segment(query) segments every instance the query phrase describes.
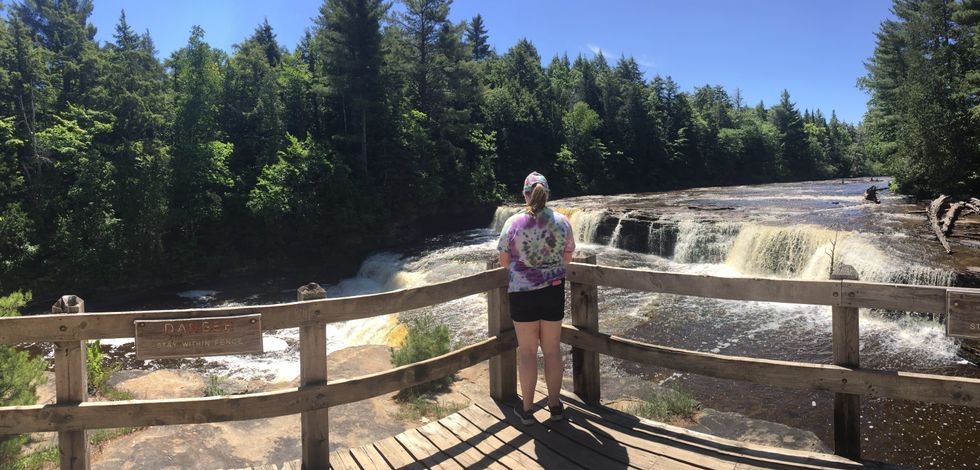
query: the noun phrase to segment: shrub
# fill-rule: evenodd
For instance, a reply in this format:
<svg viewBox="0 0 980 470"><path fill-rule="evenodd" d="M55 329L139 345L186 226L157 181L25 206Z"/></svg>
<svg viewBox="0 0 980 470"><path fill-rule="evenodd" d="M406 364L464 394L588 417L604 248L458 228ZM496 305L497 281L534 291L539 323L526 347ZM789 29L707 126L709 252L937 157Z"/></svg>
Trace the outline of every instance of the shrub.
<svg viewBox="0 0 980 470"><path fill-rule="evenodd" d="M628 407L626 411L637 416L661 422L665 422L677 418L692 420L700 407L700 403L688 393L676 389L664 388L652 392L643 400Z"/></svg>
<svg viewBox="0 0 980 470"><path fill-rule="evenodd" d="M97 392L108 393L109 389L107 383L110 377L121 368L121 364L117 361L109 362L106 358L101 349L100 340L87 342L86 354L87 358L88 384L89 393L93 394Z"/></svg>
<svg viewBox="0 0 980 470"><path fill-rule="evenodd" d="M423 315L413 320L409 326L405 342L401 348L391 350L392 363L397 367L417 362L451 352L451 341L448 326L441 324L436 324L430 315ZM398 396L402 398L411 398L424 394L444 390L452 383L453 377L447 376L403 390Z"/></svg>
<svg viewBox="0 0 980 470"><path fill-rule="evenodd" d="M223 380L220 376L213 374L208 374L206 383L203 392L205 397L221 396L226 394L226 392L222 386Z"/></svg>
<svg viewBox="0 0 980 470"><path fill-rule="evenodd" d="M36 387L44 382L43 372L46 368L46 364L43 360L30 357L27 352L19 351L12 346L0 345L0 406L7 406L30 405L36 402ZM21 447L27 441L28 435L8 435L0 437L0 464L9 463L19 452ZM31 293L16 292L8 296L0 298L0 317L20 316L18 310L31 300Z"/></svg>

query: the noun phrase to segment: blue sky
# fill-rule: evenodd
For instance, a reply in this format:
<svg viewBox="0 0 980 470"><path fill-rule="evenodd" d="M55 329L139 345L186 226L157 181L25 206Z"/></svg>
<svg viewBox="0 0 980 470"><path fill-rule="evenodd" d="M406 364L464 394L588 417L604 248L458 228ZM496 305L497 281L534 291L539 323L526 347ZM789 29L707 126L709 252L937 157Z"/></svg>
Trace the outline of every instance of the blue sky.
<svg viewBox="0 0 980 470"><path fill-rule="evenodd" d="M856 79L865 73L863 63L874 49L874 35L882 21L890 16L891 0L744 0L624 1L456 0L449 15L457 22L482 13L494 48L502 54L524 36L536 45L546 64L554 54L589 55L602 51L612 63L623 54L634 56L649 79L657 74L672 76L686 91L705 84L722 85L732 93L738 87L749 105L763 100L768 106L774 104L785 87L799 108L822 109L828 117L833 108L842 120L859 122L866 108L867 95L855 87ZM292 49L317 15L321 0L264 1L252 0L169 0L162 2L139 0L97 0L91 21L99 28L98 39L110 42L121 9L125 9L131 26L138 31L149 30L163 58L186 43L192 24L204 27L208 43L230 51L232 45L246 38L265 17L274 28L281 43Z"/></svg>

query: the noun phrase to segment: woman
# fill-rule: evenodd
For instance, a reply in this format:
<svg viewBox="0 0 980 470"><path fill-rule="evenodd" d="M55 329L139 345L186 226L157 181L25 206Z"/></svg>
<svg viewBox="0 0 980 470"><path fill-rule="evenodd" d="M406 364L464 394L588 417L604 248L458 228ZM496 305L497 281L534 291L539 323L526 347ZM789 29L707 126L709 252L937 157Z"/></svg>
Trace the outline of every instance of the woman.
<svg viewBox="0 0 980 470"><path fill-rule="evenodd" d="M546 207L550 191L545 176L533 171L525 178L523 190L526 205L525 209L507 220L498 241L498 249L501 266L507 267L509 274L508 290L510 303L510 313L517 334L519 357L519 376L523 399L523 407L514 409L525 425L534 423L532 408L535 385L537 381L537 352L539 344L543 354L545 378L548 392L548 405L552 420L563 420L563 406L559 400L563 368L559 345L562 319L564 315L565 293L564 279L567 265L571 260L575 244L570 222L565 216Z"/></svg>

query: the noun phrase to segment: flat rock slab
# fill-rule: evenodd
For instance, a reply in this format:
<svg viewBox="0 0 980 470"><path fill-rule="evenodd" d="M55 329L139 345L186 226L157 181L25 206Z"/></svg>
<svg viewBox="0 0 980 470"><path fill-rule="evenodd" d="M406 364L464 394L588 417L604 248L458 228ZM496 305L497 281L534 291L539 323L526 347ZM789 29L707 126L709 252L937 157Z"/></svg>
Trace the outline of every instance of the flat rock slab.
<svg viewBox="0 0 980 470"><path fill-rule="evenodd" d="M109 381L109 385L121 391L129 392L138 400L200 397L204 396L205 381L200 373L186 370L171 370L166 369L153 371L129 370L115 373Z"/></svg>
<svg viewBox="0 0 980 470"><path fill-rule="evenodd" d="M92 469L196 469L237 468L300 459L302 452L300 416L298 414L267 419L191 425L151 427L116 439L97 452L92 461ZM330 450L357 447L397 434L418 424L402 422L398 417L399 408L391 399L392 393L371 399L330 408ZM177 370L124 371L117 374L114 386L134 394L140 399L203 396L204 378L199 372ZM361 346L338 351L328 356L328 368L331 380L346 378L391 369L389 348L385 346ZM269 385L265 391L296 384Z"/></svg>

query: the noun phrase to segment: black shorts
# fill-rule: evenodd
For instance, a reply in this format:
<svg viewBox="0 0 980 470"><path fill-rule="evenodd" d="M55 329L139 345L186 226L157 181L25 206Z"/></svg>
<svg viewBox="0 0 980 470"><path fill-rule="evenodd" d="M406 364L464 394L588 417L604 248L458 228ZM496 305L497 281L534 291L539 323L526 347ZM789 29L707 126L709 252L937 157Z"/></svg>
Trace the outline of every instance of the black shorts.
<svg viewBox="0 0 980 470"><path fill-rule="evenodd" d="M564 279L560 284L529 291L509 293L511 319L515 322L529 322L541 320L550 321L560 321L564 318L565 302L565 288Z"/></svg>

